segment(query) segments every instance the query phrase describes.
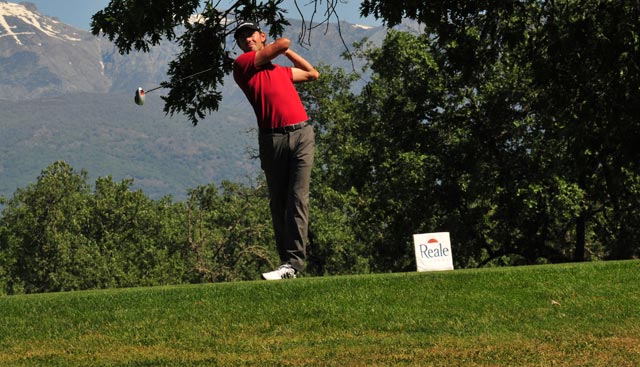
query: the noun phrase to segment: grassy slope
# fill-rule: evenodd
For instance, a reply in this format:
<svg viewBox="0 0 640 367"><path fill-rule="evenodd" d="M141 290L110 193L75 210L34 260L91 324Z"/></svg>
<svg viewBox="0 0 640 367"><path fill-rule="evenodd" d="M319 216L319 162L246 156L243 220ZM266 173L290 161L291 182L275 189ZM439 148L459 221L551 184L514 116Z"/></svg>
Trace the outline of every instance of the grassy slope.
<svg viewBox="0 0 640 367"><path fill-rule="evenodd" d="M392 366L640 366L640 261L625 261L546 266L453 271L437 273L413 273L301 279L277 283L251 282L171 287L145 288L6 297L0 298L0 366L208 366Z"/></svg>

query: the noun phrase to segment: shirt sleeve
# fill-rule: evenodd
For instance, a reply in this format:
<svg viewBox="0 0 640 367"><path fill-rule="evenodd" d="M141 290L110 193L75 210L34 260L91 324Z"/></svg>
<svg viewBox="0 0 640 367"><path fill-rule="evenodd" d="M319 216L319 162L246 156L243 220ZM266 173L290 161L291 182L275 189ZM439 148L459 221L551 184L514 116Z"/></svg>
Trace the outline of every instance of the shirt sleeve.
<svg viewBox="0 0 640 367"><path fill-rule="evenodd" d="M247 83L248 79L255 73L255 67L253 62L255 59L255 51L251 51L243 54L238 57L234 62L233 67L233 75L235 80L239 85L243 85Z"/></svg>

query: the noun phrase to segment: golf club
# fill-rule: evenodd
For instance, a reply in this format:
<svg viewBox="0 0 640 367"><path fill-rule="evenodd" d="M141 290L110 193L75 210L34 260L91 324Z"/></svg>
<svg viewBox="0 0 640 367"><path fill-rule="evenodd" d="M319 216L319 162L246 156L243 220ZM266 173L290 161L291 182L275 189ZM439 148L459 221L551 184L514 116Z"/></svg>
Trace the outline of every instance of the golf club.
<svg viewBox="0 0 640 367"><path fill-rule="evenodd" d="M145 96L146 94L159 89L171 86L171 82L166 84L157 86L153 88L146 91L141 87L137 88L135 95L134 100L136 104L142 106L145 101ZM184 77L173 82L179 82L196 76L207 72L213 70L213 67Z"/></svg>

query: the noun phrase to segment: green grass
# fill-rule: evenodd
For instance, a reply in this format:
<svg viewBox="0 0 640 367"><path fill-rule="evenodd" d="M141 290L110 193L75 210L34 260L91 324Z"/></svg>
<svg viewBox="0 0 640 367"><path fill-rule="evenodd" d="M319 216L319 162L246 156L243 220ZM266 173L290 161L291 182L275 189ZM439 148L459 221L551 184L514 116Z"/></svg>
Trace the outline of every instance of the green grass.
<svg viewBox="0 0 640 367"><path fill-rule="evenodd" d="M640 366L640 261L625 261L439 272L308 278L279 282L250 282L187 286L144 288L0 297L0 366L607 366Z"/></svg>

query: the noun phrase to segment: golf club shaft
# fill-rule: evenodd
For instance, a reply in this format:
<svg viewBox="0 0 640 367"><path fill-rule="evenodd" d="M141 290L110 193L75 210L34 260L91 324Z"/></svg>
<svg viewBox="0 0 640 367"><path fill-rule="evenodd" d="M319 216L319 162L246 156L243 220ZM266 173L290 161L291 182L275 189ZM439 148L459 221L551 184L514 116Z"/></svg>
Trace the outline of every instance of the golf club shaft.
<svg viewBox="0 0 640 367"><path fill-rule="evenodd" d="M174 82L179 82L187 79L192 78L196 76L207 72L212 70L213 68L214 67L203 70L184 77L177 80ZM153 88L145 91L147 94L158 89L164 88L165 86L161 85L158 86ZM169 86L173 83L169 83L167 86Z"/></svg>

